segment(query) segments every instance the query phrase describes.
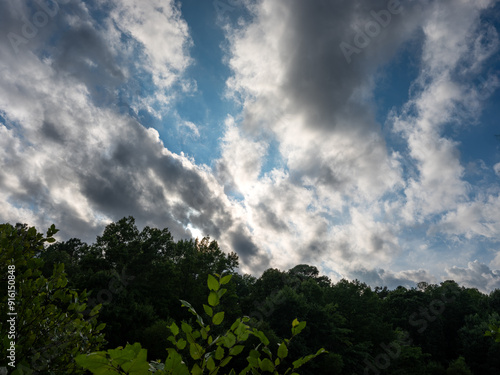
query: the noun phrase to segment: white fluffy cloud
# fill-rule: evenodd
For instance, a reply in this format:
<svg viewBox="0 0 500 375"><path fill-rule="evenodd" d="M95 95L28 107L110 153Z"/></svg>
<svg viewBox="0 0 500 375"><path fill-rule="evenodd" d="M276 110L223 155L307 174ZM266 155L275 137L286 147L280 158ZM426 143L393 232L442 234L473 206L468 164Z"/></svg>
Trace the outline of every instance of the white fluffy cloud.
<svg viewBox="0 0 500 375"><path fill-rule="evenodd" d="M122 33L132 38L132 44L140 44L147 59L141 59L136 62L151 73L155 85L164 90L170 88L180 78L180 74L191 64L192 60L186 50L192 45L187 24L183 18L177 4L170 0L166 1L152 0L141 2L127 0L113 1L108 2L112 9L109 20L110 29L116 27L118 32L110 33L115 39L113 44L120 45L118 39L122 38ZM126 45L118 48L129 48L130 52L129 58L134 59L134 49Z"/></svg>
<svg viewBox="0 0 500 375"><path fill-rule="evenodd" d="M259 172L262 162L259 153L243 147L248 153L246 159L254 168L253 173L233 173L234 179L252 187L243 198L251 209L254 234L266 233L258 243L270 244L263 239L273 235L274 243L287 244L291 228L301 228L295 257L287 245L272 251L276 264L289 265L288 260L313 260L340 274L353 274L354 268L371 269L394 264L407 248L401 244L401 233L441 216L443 224L427 231L428 235L452 235L461 228L497 239L499 234L493 229L497 221L493 206L498 196L485 197L484 201L471 202L469 196L471 185L464 177L465 169L460 160L459 143L448 135L450 124L478 116L484 97L462 77L480 69L481 65L498 45L496 30L480 28L480 14L491 2L422 2L420 7L404 6L401 15L393 15L388 34L380 33L367 48L352 57L352 64L347 64L338 45L353 38L351 23L367 22L371 10L384 9L385 3L356 2L357 8L337 7L334 14L327 4L306 6L299 2L264 1L249 6L254 18L230 31L228 38L231 44L229 62L234 74L227 82L229 94L242 99L243 114L238 123L247 134L233 139L233 144L253 144L249 137L275 139L287 172L275 169L263 177ZM421 30L422 58L419 77L413 85L409 101L391 120L396 135L407 141L407 148L398 152L388 149L380 129L369 106L374 85L373 74L406 42L418 35ZM436 280L432 275L414 271L402 271L397 275L379 279L387 282L421 277L426 281ZM486 209L481 218L457 212L473 205ZM295 203L290 205L284 192L276 193L276 184L294 190ZM307 233L314 233L307 249ZM423 247L421 253L433 251L432 247ZM495 78L487 80L494 86Z"/></svg>

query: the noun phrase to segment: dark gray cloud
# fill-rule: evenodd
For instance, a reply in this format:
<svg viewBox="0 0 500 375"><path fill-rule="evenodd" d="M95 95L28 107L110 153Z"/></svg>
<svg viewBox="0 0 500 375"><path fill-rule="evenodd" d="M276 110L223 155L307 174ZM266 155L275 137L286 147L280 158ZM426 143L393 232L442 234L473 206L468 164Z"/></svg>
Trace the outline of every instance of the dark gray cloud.
<svg viewBox="0 0 500 375"><path fill-rule="evenodd" d="M56 125L49 121L44 121L42 126L40 130L40 134L42 137L46 137L48 140L62 144L64 143L64 138L63 134L61 134Z"/></svg>
<svg viewBox="0 0 500 375"><path fill-rule="evenodd" d="M289 107L298 113L307 114L308 126L333 129L340 126L361 127L362 131L377 131L369 103L364 104L355 98L358 90L366 85L372 75L382 64L387 63L408 40L416 35L422 13L420 8L410 1L365 0L361 1L307 1L295 0L283 2L282 6L286 8L286 19L278 19L285 28L278 47L285 77L279 90L290 102ZM346 43L358 51L347 58L341 47L342 43ZM387 19L384 27L374 18L373 13L380 19ZM367 43L360 44L357 38L361 35ZM342 125L345 119L350 119L349 124ZM390 9L397 12L392 14L388 9L388 3Z"/></svg>
<svg viewBox="0 0 500 375"><path fill-rule="evenodd" d="M366 29L375 24L371 12L387 12L387 0L371 1L315 1L307 2L296 0L287 3L291 17L282 49L289 53L286 82L282 88L292 100L297 111L307 113L311 126L330 127L338 126L339 120L346 118L359 120L355 123L348 126L373 126L373 120L369 122L369 107L352 101L352 97L359 88L365 85L370 74L381 64L390 60L397 50L411 35L412 30L407 30L410 20L414 15L408 12L395 14L389 13L391 18L386 27L378 27L380 31L366 41L367 46L362 49L358 48L356 27L363 31L366 39ZM339 46L344 42L361 51L350 56L350 64Z"/></svg>
<svg viewBox="0 0 500 375"><path fill-rule="evenodd" d="M259 274L270 267L270 260L268 256L257 248L251 237L245 232L247 232L243 226L240 226L237 230L231 233L231 243L232 247L239 255L244 265L251 268L255 273Z"/></svg>
<svg viewBox="0 0 500 375"><path fill-rule="evenodd" d="M277 214L273 212L272 208L266 205L265 203L261 202L256 207L256 217L257 217L264 221L264 224L272 227L274 231L280 232L287 231L289 228L285 221L279 218Z"/></svg>
<svg viewBox="0 0 500 375"><path fill-rule="evenodd" d="M60 74L68 74L85 83L88 89L91 90L93 101L98 105L108 105L112 104L116 101L116 97L113 92L116 87L126 79L121 67L118 65L119 60L109 44L104 38L101 31L89 22L85 22L62 33L56 45L53 46L54 62L53 67Z"/></svg>

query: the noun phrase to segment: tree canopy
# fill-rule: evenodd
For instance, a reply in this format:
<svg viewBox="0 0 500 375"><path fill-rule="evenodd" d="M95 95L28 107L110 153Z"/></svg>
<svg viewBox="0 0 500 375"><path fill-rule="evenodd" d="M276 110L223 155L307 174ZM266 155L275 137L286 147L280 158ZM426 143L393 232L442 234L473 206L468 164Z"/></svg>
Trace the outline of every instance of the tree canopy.
<svg viewBox="0 0 500 375"><path fill-rule="evenodd" d="M2 225L2 259L3 284L8 273L7 267L14 258L17 275L27 280L19 283L19 293L23 295L19 308L37 316L37 323L29 328L19 325L19 353L36 355L62 334L68 337L67 356L54 360L45 359L44 366L67 363L72 371L82 371L74 363L75 355L102 349L101 354L120 346L151 361L160 360L165 364L170 348L178 350L179 336L171 340L173 324L185 323L194 327L198 324L193 311L207 319L207 281L211 275L230 276L231 280L224 284L224 298L220 298L211 316L213 335L223 335L231 331L232 323L245 316L247 329L260 331L269 342L266 346L274 353L290 334L290 323L294 321L308 321L301 333L287 344L287 358L282 358L283 366L293 366L287 359L305 357L323 347L327 352L300 367L300 374L492 374L500 371L500 343L494 340L500 336L500 294L497 289L488 295L450 280L437 284L420 283L414 288L399 287L393 290L381 286L373 288L357 280L332 281L312 265L300 264L288 270L270 268L258 277L238 273L238 256L233 252L228 252L208 237L200 239L174 239L168 230L146 227L139 231L133 217L127 217L108 225L94 243L88 244L76 238L60 242L53 242L54 226L45 237L27 226ZM263 344L259 336L250 335L240 356L232 358L231 367L240 372L247 367L250 350ZM77 325L77 332L87 333L85 345L70 341ZM217 312L224 312L224 319L216 324L212 320ZM35 334L42 326L47 334L42 338ZM189 301L189 308L183 307L180 300ZM2 293L2 308L7 297ZM61 332L55 325L67 327Z"/></svg>

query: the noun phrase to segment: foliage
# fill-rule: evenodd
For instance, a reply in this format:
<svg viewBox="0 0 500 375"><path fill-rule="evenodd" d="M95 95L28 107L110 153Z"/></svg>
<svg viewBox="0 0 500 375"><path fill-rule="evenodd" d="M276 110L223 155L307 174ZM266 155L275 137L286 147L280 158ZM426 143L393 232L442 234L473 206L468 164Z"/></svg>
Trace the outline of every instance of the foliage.
<svg viewBox="0 0 500 375"><path fill-rule="evenodd" d="M101 236L98 236L95 243L88 245L76 239L54 244L41 254L46 263L46 268L51 267L60 259L68 261L72 271L70 279L70 286L80 290L89 289L89 306L103 304L100 314L100 320L106 324L104 331L111 347L124 346L126 342L142 341L145 331L160 319L180 321L186 317L186 313L177 302L181 298L193 301L194 308L201 309L205 293L204 281L209 273L232 273L238 265L238 259L235 253L226 254L219 247L216 241L212 241L207 237L200 240L182 240L175 242L168 230L146 227L140 230L136 227L134 217L126 217L108 225ZM233 285L223 303L229 317L236 317L238 312ZM164 349L157 345L152 352ZM157 340L147 344L153 345Z"/></svg>
<svg viewBox="0 0 500 375"><path fill-rule="evenodd" d="M233 333L230 323L238 320L250 330L247 341L234 344L245 348L218 372L224 374L229 366L238 372L249 366L247 359L257 346L261 361L267 358L273 363L279 357L274 351L272 359L262 350L265 346L252 329L262 332L269 342L267 347L277 349L290 335L289 321L308 321L307 326L287 344L288 355L280 361L279 371L294 367L291 358L303 357L321 347L329 352L300 367L300 374L354 374L369 373L406 374L417 373L443 375L452 362L462 355L470 369L475 375L500 373L500 343L485 335L485 330L494 338L499 336L500 289L486 295L473 288L462 287L450 279L439 284L419 283L413 288L401 286L393 290L383 287L373 288L359 281L342 280L333 282L312 265L300 264L288 270L268 269L259 277L237 273L238 261L236 254L224 252L210 237L193 240L174 240L168 229L137 228L133 217L126 217L108 225L94 243L87 244L77 239L54 243L35 254L45 262L41 269L46 279L51 277L56 264L63 262L68 273L68 289L89 290L87 313L100 304L99 320L107 325L103 330L109 343L102 350L120 347L132 357L144 353L127 343L141 342L140 350L145 349L151 370L165 366L166 347L170 346L177 351L190 371L197 362L201 369L201 358L194 360L190 353L190 345L181 323L175 341L186 340L186 347L181 351L170 340L172 323L183 321L201 333L195 342L206 350L205 356L218 349L214 339ZM207 275L231 275L231 282L219 287L227 290L217 306L211 306L206 299ZM201 335L202 329L192 311L199 312L213 339L211 346ZM403 332L408 339L397 351L394 346ZM212 320L213 315L224 311L223 318L217 326ZM177 302L181 299L190 301L190 308ZM206 306L212 308L212 316L207 316ZM251 319L244 322L242 316L247 316ZM226 356L230 351L223 345ZM162 362L150 362L159 358Z"/></svg>
<svg viewBox="0 0 500 375"><path fill-rule="evenodd" d="M7 316L6 307L15 319L15 337L5 334L8 328L5 320L0 321L2 336L0 347L2 353L6 353L15 341L15 362L17 366L12 374L31 374L34 370L46 373L83 373L73 361L77 354L90 352L99 348L104 342L104 336L99 332L104 328L104 324L98 324L97 319L100 306L95 306L87 317L82 314L86 309L87 292L79 293L67 287L67 279L63 264L55 264L51 275L46 277L41 274L45 263L37 256L44 251L44 244L56 242L53 236L58 231L53 224L49 229L45 237L34 228L19 224L15 226L8 224L0 224L0 269L2 280L0 288L0 304L2 308L2 316ZM7 275L15 275L15 293L7 295Z"/></svg>
<svg viewBox="0 0 500 375"><path fill-rule="evenodd" d="M446 371L446 375L473 375L473 374L467 365L465 361L464 357L460 356L459 358L450 363L449 367Z"/></svg>
<svg viewBox="0 0 500 375"><path fill-rule="evenodd" d="M218 309L222 297L228 290L222 287L230 281L231 275L221 276L217 274L208 276L207 283L210 291L207 300L208 304L203 304L204 312L208 317L207 324L190 303L181 300L182 306L186 307L195 318L198 328L193 327L193 325L183 321L180 328L174 321L169 328L172 334L168 339L174 346L167 348L168 356L164 363L156 361L148 365L146 351L137 343L114 349L79 356L75 359L79 365L97 375L106 374L141 374L148 370L158 374L174 374L183 375L208 373L213 375L223 371L230 374L237 374L234 368L228 371L226 367L234 357L242 353L245 348L245 343L251 334L261 341L257 348L251 349L247 358L248 364L239 374L258 374L268 372L274 374L279 374L278 369L284 374L297 374L296 370L303 365L326 351L322 348L314 354L302 357L292 362L292 366L282 370L282 364L288 356L288 350L291 340L306 327L306 322L299 322L296 318L292 323L292 333L291 338L283 340L279 345L274 357L269 347L270 343L264 332L249 326L250 318L246 317L239 318L222 334L216 336L217 327L223 323L225 316L225 312ZM182 352L188 352L190 358L183 356Z"/></svg>
<svg viewBox="0 0 500 375"><path fill-rule="evenodd" d="M495 341L496 342L500 342L500 326L498 326L495 324L490 324L489 326L489 330L485 332L484 336L491 336Z"/></svg>

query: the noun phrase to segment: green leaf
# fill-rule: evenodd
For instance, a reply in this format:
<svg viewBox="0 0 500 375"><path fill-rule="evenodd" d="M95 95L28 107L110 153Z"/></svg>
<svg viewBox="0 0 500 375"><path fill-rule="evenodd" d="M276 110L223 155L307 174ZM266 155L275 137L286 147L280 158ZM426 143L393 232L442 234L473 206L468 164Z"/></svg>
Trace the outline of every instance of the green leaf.
<svg viewBox="0 0 500 375"><path fill-rule="evenodd" d="M200 326L204 326L203 319L198 314L191 304L186 301L182 300L180 300L183 306L187 307L192 314L195 315Z"/></svg>
<svg viewBox="0 0 500 375"><path fill-rule="evenodd" d="M180 302L181 302L181 306L184 307L188 307L189 309L193 309L192 305L188 302L184 300L181 299Z"/></svg>
<svg viewBox="0 0 500 375"><path fill-rule="evenodd" d="M187 334L191 333L193 329L192 328L190 325L185 322L183 322L182 321L181 326L182 331L186 333Z"/></svg>
<svg viewBox="0 0 500 375"><path fill-rule="evenodd" d="M223 340L224 344L227 348L230 348L236 344L236 337L233 333L229 332L220 340Z"/></svg>
<svg viewBox="0 0 500 375"><path fill-rule="evenodd" d="M260 356L260 352L254 349L250 350L249 356L253 358L259 358Z"/></svg>
<svg viewBox="0 0 500 375"><path fill-rule="evenodd" d="M282 359L286 358L288 354L288 350L286 345L285 343L281 343L278 348L278 352L277 353L279 358Z"/></svg>
<svg viewBox="0 0 500 375"><path fill-rule="evenodd" d="M206 340L208 337L208 330L205 328L201 328L200 332L201 334L201 338L202 336L203 340Z"/></svg>
<svg viewBox="0 0 500 375"><path fill-rule="evenodd" d="M106 368L109 362L105 355L105 352L98 352L85 355L78 355L75 359L76 363L86 369L91 371L95 374L105 374L101 371Z"/></svg>
<svg viewBox="0 0 500 375"><path fill-rule="evenodd" d="M209 357L208 361L207 359L207 364L206 366L209 371L213 371L215 368L216 367L215 362L213 358L214 357Z"/></svg>
<svg viewBox="0 0 500 375"><path fill-rule="evenodd" d="M217 313L213 316L212 321L214 325L218 325L221 324L224 318L224 312L220 312L218 313Z"/></svg>
<svg viewBox="0 0 500 375"><path fill-rule="evenodd" d="M199 364L194 364L193 369L192 367L191 374L194 375L202 375L203 371L202 370L198 365Z"/></svg>
<svg viewBox="0 0 500 375"><path fill-rule="evenodd" d="M320 348L315 355L316 356L317 356L324 353L328 353L328 350L327 352L324 348Z"/></svg>
<svg viewBox="0 0 500 375"><path fill-rule="evenodd" d="M249 356L248 355L247 360L249 364L249 365L255 368L259 368L259 359L255 357Z"/></svg>
<svg viewBox="0 0 500 375"><path fill-rule="evenodd" d="M219 303L219 297L216 292L212 291L211 291L208 297L208 302L210 306L217 306Z"/></svg>
<svg viewBox="0 0 500 375"><path fill-rule="evenodd" d="M211 317L213 316L213 310L210 306L203 304L203 308L204 308L206 314Z"/></svg>
<svg viewBox="0 0 500 375"><path fill-rule="evenodd" d="M247 340L250 333L248 330L246 330L237 334L237 340L241 342L243 342Z"/></svg>
<svg viewBox="0 0 500 375"><path fill-rule="evenodd" d="M220 284L222 285L226 284L231 280L232 276L233 275L227 275L221 278L223 279L220 280Z"/></svg>
<svg viewBox="0 0 500 375"><path fill-rule="evenodd" d="M244 347L243 345L237 345L233 347L232 347L229 352L230 355L235 356L239 354L243 351Z"/></svg>
<svg viewBox="0 0 500 375"><path fill-rule="evenodd" d="M294 327L292 322L292 333L294 336L298 334L305 328L306 324L306 322L304 321L300 322L299 323L299 324L295 326Z"/></svg>
<svg viewBox="0 0 500 375"><path fill-rule="evenodd" d="M204 353L204 351L203 349L199 344L195 343L191 343L190 346L190 354L193 359L196 360L200 359Z"/></svg>
<svg viewBox="0 0 500 375"><path fill-rule="evenodd" d="M189 371L187 367L182 360L182 358L178 352L171 348L168 348L167 350L169 354L165 363L165 370L169 373L177 375L189 375Z"/></svg>
<svg viewBox="0 0 500 375"><path fill-rule="evenodd" d="M217 360L221 360L224 356L224 350L222 346L218 346L215 353L215 357Z"/></svg>
<svg viewBox="0 0 500 375"><path fill-rule="evenodd" d="M176 345L179 350L183 350L186 346L187 344L186 340L185 340L181 338L176 344Z"/></svg>
<svg viewBox="0 0 500 375"><path fill-rule="evenodd" d="M303 364L307 362L305 359L306 358L301 357L303 358L300 358L292 363L294 369L298 368L303 365Z"/></svg>
<svg viewBox="0 0 500 375"><path fill-rule="evenodd" d="M132 360L121 365L123 369L127 374L134 375L140 375L148 372L149 366L147 359L147 353L146 349L141 349Z"/></svg>
<svg viewBox="0 0 500 375"><path fill-rule="evenodd" d="M319 350L318 350L317 354L308 355L304 357L300 358L292 363L295 369L299 367L308 362L314 358L318 355L322 353L326 352L323 348Z"/></svg>
<svg viewBox="0 0 500 375"><path fill-rule="evenodd" d="M258 330L254 328L253 330L253 334L260 339L260 340L265 346L269 345L269 341L265 335L262 331L258 331Z"/></svg>
<svg viewBox="0 0 500 375"><path fill-rule="evenodd" d="M235 331L239 326L241 322L240 318L237 318L233 324L231 325L230 329L231 331Z"/></svg>
<svg viewBox="0 0 500 375"><path fill-rule="evenodd" d="M209 288L211 291L215 291L219 290L220 286L219 282L215 279L215 277L209 274L208 277L207 283Z"/></svg>
<svg viewBox="0 0 500 375"><path fill-rule="evenodd" d="M229 356L225 358L220 364L221 367L223 367L227 365L230 361L232 358L232 356Z"/></svg>
<svg viewBox="0 0 500 375"><path fill-rule="evenodd" d="M267 358L266 358L261 361L259 361L259 366L262 371L274 372L275 368L274 369L274 364Z"/></svg>
<svg viewBox="0 0 500 375"><path fill-rule="evenodd" d="M179 327L176 325L175 321L174 324L173 322L169 328L174 336L176 336L179 332Z"/></svg>
<svg viewBox="0 0 500 375"><path fill-rule="evenodd" d="M93 316L99 313L99 311L102 306L101 304L97 305L91 310L91 311L89 315L92 317Z"/></svg>
<svg viewBox="0 0 500 375"><path fill-rule="evenodd" d="M294 319L292 323L292 328L296 327L299 323L300 322L296 319Z"/></svg>

